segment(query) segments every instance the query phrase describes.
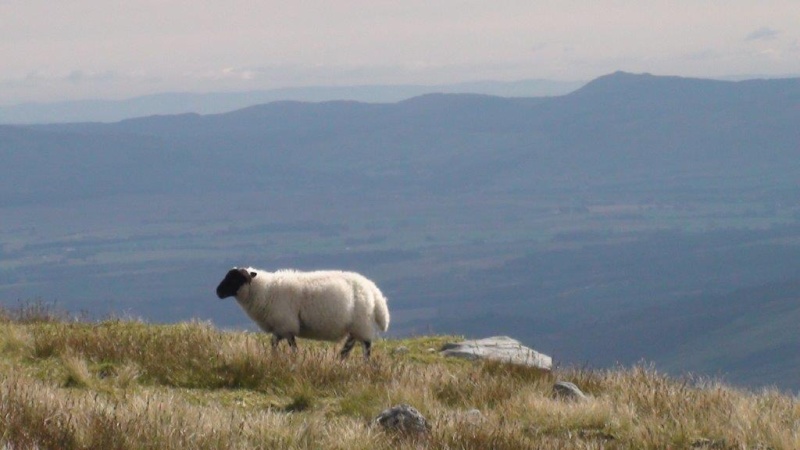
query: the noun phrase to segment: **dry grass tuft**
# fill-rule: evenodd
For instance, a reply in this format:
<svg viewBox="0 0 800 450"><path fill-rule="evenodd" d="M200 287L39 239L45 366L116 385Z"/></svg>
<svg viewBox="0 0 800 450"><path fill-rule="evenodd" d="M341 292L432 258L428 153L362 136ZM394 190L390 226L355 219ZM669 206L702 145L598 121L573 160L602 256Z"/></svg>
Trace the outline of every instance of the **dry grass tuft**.
<svg viewBox="0 0 800 450"><path fill-rule="evenodd" d="M87 388L93 385L93 378L86 361L81 357L70 352L61 356L62 364L66 372L66 379L62 386L66 387Z"/></svg>
<svg viewBox="0 0 800 450"><path fill-rule="evenodd" d="M41 323L52 323L70 320L70 316L65 312L59 310L54 303L48 303L41 300L22 302L15 308L0 310L0 323L18 323L22 324Z"/></svg>

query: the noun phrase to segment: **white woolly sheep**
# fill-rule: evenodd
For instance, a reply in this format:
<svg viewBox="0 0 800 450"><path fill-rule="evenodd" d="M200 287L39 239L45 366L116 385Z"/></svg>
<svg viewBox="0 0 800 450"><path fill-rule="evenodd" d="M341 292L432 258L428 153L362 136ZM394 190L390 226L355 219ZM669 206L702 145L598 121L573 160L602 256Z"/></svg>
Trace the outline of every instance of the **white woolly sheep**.
<svg viewBox="0 0 800 450"><path fill-rule="evenodd" d="M233 296L248 315L261 329L272 334L272 347L276 348L281 340L286 339L292 348L296 348L295 337L329 341L337 341L348 336L340 354L345 358L358 340L363 344L365 357L369 359L372 340L376 337L377 331L387 331L390 319L386 298L374 283L358 273L339 271L323 271L303 272L288 270L269 272L248 267L231 269L215 290L220 299Z"/></svg>

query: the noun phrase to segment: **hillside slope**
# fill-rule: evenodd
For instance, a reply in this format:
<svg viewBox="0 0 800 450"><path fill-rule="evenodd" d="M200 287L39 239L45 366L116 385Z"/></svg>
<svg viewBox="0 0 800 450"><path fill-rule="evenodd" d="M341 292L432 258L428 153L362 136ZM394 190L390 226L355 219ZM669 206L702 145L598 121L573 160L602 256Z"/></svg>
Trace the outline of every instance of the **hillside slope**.
<svg viewBox="0 0 800 450"><path fill-rule="evenodd" d="M15 448L99 449L104 448L251 448L255 447L380 449L399 448L480 448L513 449L543 447L557 449L620 448L749 448L796 449L800 444L800 410L795 399L770 390L755 394L702 379L673 380L645 366L604 371L560 369L553 373L512 365L449 359L432 352L449 338L441 336L377 342L371 364L354 357L342 362L328 345L301 341L299 352L271 351L265 334L222 332L206 324L194 322L163 326L116 320L92 323L65 321L32 309L21 314L4 312L0 327L0 444ZM413 405L427 417L431 430L423 435L396 433L377 426L374 419L383 409L402 403ZM573 381L591 397L575 403L551 396L555 379Z"/></svg>

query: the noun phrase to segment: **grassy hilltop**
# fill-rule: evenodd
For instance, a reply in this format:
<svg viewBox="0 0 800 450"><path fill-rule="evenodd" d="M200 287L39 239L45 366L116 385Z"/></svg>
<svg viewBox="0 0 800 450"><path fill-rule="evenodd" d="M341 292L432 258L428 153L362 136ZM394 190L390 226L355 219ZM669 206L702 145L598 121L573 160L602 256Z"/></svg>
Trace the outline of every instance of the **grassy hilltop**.
<svg viewBox="0 0 800 450"><path fill-rule="evenodd" d="M76 321L32 308L0 312L0 445L4 448L122 449L127 448L192 449L217 448L303 448L380 449L408 448L585 449L617 448L800 449L800 401L775 391L752 393L705 380L669 378L646 366L604 371L558 368L552 373L505 364L445 359L434 350L453 337L436 336L376 342L372 363L365 363L358 353L342 362L330 344L302 341L296 355L283 347L273 353L265 334L221 331L204 322L157 325L130 320ZM412 404L426 416L432 428L427 437L387 433L373 422L380 411L400 403ZM551 397L554 380L572 381L592 397L586 402L569 402ZM403 345L409 351L393 351ZM477 408L481 415L466 412Z"/></svg>

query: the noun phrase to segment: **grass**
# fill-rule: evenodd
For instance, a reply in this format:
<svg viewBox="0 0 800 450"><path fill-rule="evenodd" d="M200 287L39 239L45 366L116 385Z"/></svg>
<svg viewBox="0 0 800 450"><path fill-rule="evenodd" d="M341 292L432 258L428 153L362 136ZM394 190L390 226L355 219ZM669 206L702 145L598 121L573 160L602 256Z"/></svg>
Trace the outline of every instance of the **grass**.
<svg viewBox="0 0 800 450"><path fill-rule="evenodd" d="M800 401L775 391L748 392L708 380L670 378L645 365L613 370L561 369L549 372L494 362L477 362L441 357L435 350L455 337L433 336L376 342L372 362L365 362L358 353L342 362L332 344L302 341L296 354L283 346L273 353L265 334L221 331L206 323L190 322L164 326L125 320L86 322L38 311L24 314L0 311L0 447L78 449L190 448L389 449L397 448L498 449L617 449L800 449ZM390 433L373 424L381 410L404 402L417 407L432 425L428 436L410 436ZM591 396L588 401L577 403L552 398L552 384L557 379L574 382Z"/></svg>

